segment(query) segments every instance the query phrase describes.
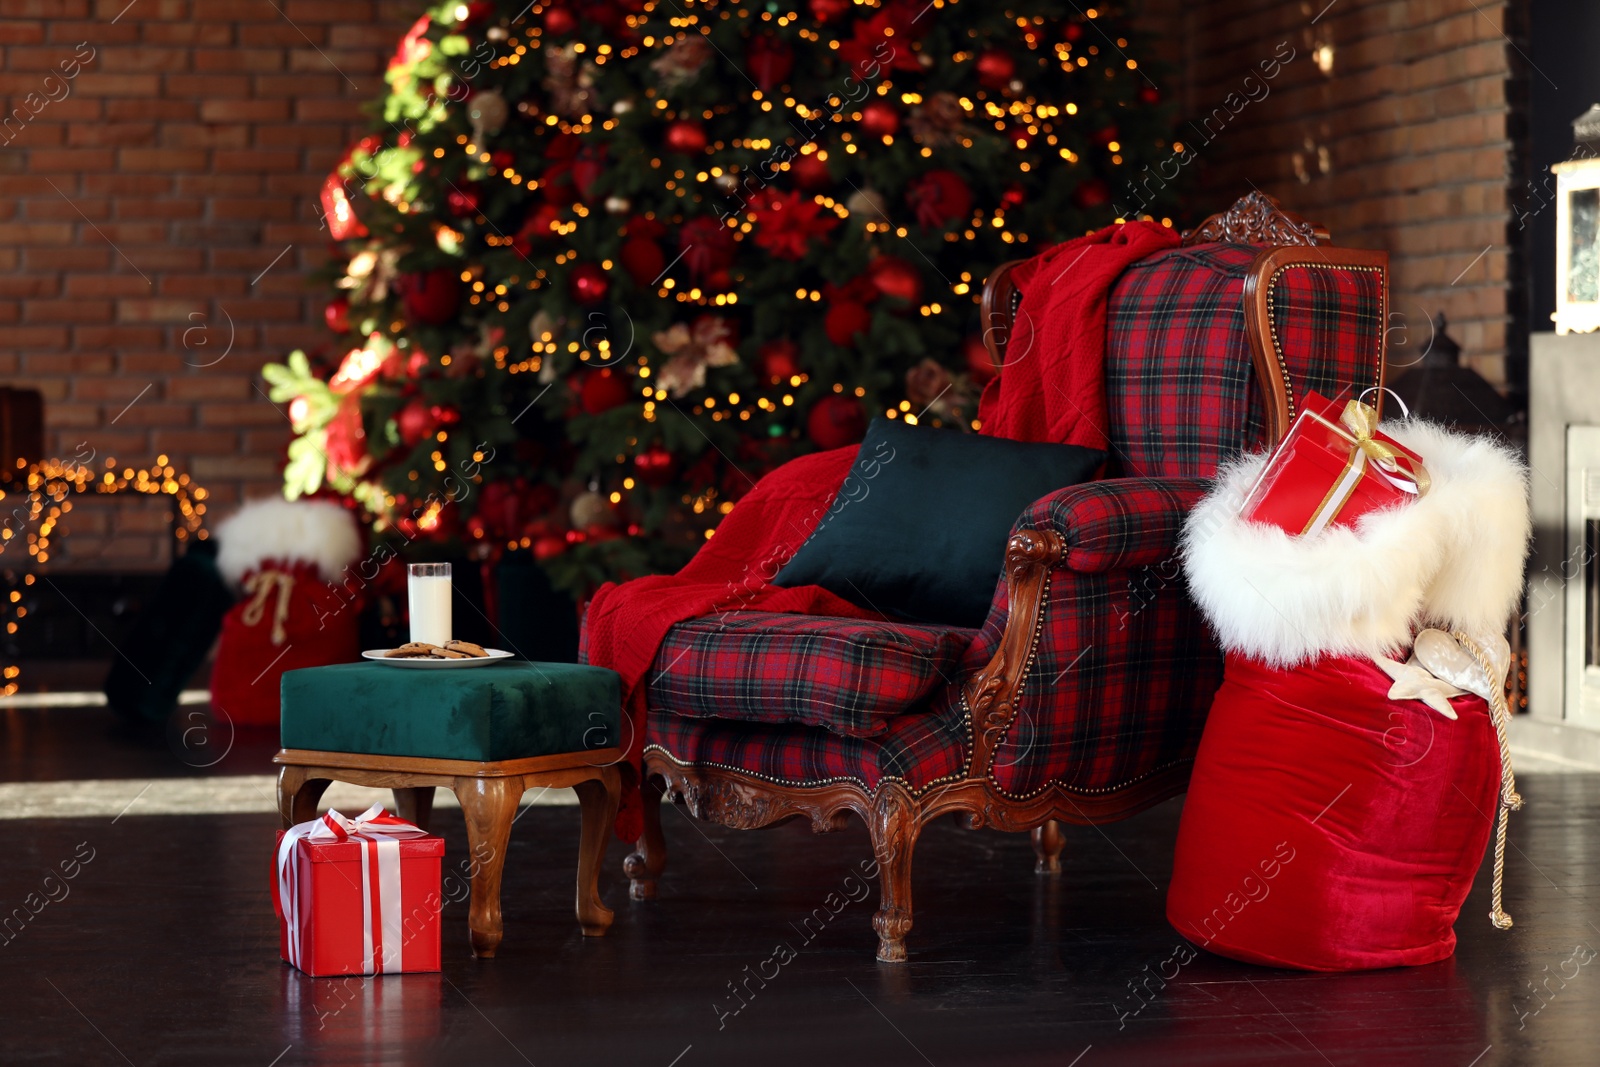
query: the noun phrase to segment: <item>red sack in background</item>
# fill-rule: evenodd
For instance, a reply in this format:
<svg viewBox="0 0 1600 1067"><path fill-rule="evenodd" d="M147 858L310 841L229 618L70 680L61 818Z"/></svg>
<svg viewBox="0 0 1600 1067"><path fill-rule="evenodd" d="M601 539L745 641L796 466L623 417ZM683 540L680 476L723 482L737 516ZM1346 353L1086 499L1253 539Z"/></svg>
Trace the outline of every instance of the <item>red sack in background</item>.
<svg viewBox="0 0 1600 1067"><path fill-rule="evenodd" d="M1290 669L1275 669L1230 652L1198 752L1180 827L1166 916L1180 934L1213 953L1253 963L1327 971L1427 964L1454 953L1454 922L1482 862L1495 815L1501 771L1496 737L1485 700L1469 694L1450 701L1459 718L1452 722L1417 700L1389 701L1390 678L1370 661L1341 656Z"/></svg>
<svg viewBox="0 0 1600 1067"><path fill-rule="evenodd" d="M243 597L225 616L210 684L212 709L236 726L276 727L280 719L280 681L284 671L353 661L360 658L358 606L341 598L319 577L315 564L270 562L246 575L242 584Z"/></svg>
<svg viewBox="0 0 1600 1067"><path fill-rule="evenodd" d="M363 540L350 512L336 503L318 500L288 501L272 498L248 502L215 529L218 570L240 598L224 619L210 684L212 709L235 726L276 727L279 721L281 675L288 670L354 661L360 657L359 622L361 592L373 576L355 565L362 555Z"/></svg>

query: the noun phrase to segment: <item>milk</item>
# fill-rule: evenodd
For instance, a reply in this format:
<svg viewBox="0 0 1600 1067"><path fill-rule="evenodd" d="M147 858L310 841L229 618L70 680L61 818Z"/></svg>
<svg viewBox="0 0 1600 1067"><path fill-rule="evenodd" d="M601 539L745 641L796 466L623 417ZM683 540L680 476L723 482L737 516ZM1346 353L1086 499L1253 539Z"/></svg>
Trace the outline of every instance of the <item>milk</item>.
<svg viewBox="0 0 1600 1067"><path fill-rule="evenodd" d="M411 565L408 576L408 592L410 623L410 641L445 645L453 637L450 568L448 564ZM443 570L442 574L428 572Z"/></svg>

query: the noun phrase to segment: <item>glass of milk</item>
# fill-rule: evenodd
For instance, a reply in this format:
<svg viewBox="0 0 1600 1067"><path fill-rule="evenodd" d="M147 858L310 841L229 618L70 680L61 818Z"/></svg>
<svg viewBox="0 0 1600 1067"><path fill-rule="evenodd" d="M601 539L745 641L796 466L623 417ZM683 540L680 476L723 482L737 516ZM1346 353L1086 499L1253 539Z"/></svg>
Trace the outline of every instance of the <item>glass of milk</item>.
<svg viewBox="0 0 1600 1067"><path fill-rule="evenodd" d="M447 563L426 563L408 565L408 592L410 623L410 640L442 646L452 639L451 564Z"/></svg>

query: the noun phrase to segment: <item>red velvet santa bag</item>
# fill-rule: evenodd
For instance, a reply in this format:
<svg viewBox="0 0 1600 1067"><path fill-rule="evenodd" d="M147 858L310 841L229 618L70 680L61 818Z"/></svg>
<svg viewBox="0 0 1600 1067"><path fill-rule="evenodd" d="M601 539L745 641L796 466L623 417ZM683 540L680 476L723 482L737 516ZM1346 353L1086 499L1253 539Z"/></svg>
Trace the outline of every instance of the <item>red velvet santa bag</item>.
<svg viewBox="0 0 1600 1067"><path fill-rule="evenodd" d="M1247 962L1324 971L1425 964L1450 956L1455 946L1454 924L1482 860L1502 802L1515 797L1493 716L1504 711L1503 690L1493 709L1485 699L1503 683L1503 627L1518 597L1529 529L1525 474L1517 457L1489 442L1415 422L1384 428L1426 463L1432 486L1419 498L1304 537L1240 517L1240 506L1266 460L1252 456L1228 467L1185 525L1184 562L1190 590L1227 653L1224 681L1213 700L1185 801L1167 907L1169 922L1201 948ZM1497 864L1493 919L1503 927Z"/></svg>
<svg viewBox="0 0 1600 1067"><path fill-rule="evenodd" d="M275 499L250 503L217 528L219 570L241 596L224 619L210 682L212 708L236 727L276 727L279 721L281 676L290 670L359 660L359 592L364 583L346 571L360 556L361 538L350 515L343 507L324 501L289 502Z"/></svg>
<svg viewBox="0 0 1600 1067"><path fill-rule="evenodd" d="M212 708L238 726L276 727L280 719L280 679L285 671L354 661L360 658L358 607L340 597L321 579L314 564L271 562L245 576L242 584L243 598L230 610L224 620L210 686Z"/></svg>
<svg viewBox="0 0 1600 1067"><path fill-rule="evenodd" d="M1420 701L1389 701L1390 677L1368 660L1329 656L1307 666L1282 671L1231 653L1202 738L1183 814L1166 914L1176 929L1198 946L1231 958L1267 965L1333 971L1431 963L1453 954L1454 922L1473 881L1493 827L1501 775L1496 736L1485 700L1470 694L1450 700L1459 719L1452 722Z"/></svg>

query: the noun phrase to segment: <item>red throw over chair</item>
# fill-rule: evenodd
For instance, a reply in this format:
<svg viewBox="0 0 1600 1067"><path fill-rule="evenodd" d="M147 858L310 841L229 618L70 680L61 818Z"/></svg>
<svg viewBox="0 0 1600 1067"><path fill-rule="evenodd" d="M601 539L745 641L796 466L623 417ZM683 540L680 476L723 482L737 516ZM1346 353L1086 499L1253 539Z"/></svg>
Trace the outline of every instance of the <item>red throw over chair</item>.
<svg viewBox="0 0 1600 1067"><path fill-rule="evenodd" d="M1307 389L1336 399L1383 384L1387 315L1387 254L1331 247L1326 232L1256 192L1201 225L1179 247L1139 261L1118 280L1110 304L1107 362L1111 457L1105 479L1061 490L1031 505L1016 521L988 619L980 630L751 612L687 621L670 632L649 679L644 836L626 864L635 899L650 898L666 862L659 807L663 787L698 817L736 828L757 828L804 816L817 832L840 829L852 811L867 823L880 872L881 900L873 919L880 961L902 961L911 920L911 860L920 829L936 816L960 812L971 826L1033 834L1040 872L1056 873L1064 841L1056 820L1089 824L1124 818L1184 791L1209 704L1222 676L1222 656L1186 592L1175 555L1183 520L1222 461L1281 438ZM1005 263L987 281L983 304L989 349L1000 366L1017 301Z"/></svg>

